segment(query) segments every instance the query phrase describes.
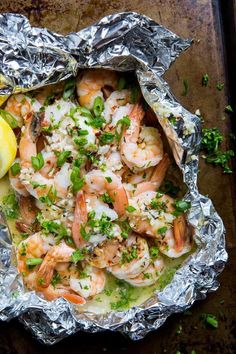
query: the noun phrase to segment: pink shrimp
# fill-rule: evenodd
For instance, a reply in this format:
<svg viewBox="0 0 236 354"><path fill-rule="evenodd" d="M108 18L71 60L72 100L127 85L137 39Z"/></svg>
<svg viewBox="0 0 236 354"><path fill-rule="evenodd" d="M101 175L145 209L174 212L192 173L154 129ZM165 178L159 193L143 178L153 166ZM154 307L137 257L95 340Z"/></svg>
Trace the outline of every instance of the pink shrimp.
<svg viewBox="0 0 236 354"><path fill-rule="evenodd" d="M81 226L87 222L87 213L86 200L84 191L78 191L76 195L75 201L76 205L75 203L74 219L72 227L72 237L76 247L79 247L84 246L85 242L81 235Z"/></svg>
<svg viewBox="0 0 236 354"><path fill-rule="evenodd" d="M43 288L47 288L49 285L52 279L55 268L58 263L70 262L71 261L71 257L75 249L69 246L63 241L58 245L52 247L47 253L41 265L40 266L38 273L38 281L41 285Z"/></svg>
<svg viewBox="0 0 236 354"><path fill-rule="evenodd" d="M123 160L126 164L131 170L139 171L143 171L149 167L157 165L161 160L163 156L163 146L161 138L157 128L151 127L141 126L141 122L145 114L143 109L140 104L136 104L133 109L130 115L130 125L124 132L121 140L120 147L121 155Z"/></svg>
<svg viewBox="0 0 236 354"><path fill-rule="evenodd" d="M85 183L84 190L92 194L100 195L107 192L113 201L114 210L121 216L125 214L125 209L128 204L128 198L120 177L109 171L105 172L98 170L93 170L85 176Z"/></svg>

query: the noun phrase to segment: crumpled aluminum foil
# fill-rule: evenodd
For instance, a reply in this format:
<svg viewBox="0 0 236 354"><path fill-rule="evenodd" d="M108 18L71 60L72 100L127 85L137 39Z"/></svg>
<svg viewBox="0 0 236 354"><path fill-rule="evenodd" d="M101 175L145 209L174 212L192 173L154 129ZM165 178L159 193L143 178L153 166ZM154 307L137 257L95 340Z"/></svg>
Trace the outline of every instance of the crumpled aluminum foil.
<svg viewBox="0 0 236 354"><path fill-rule="evenodd" d="M17 317L41 341L47 344L52 344L79 330L95 332L107 329L124 333L134 340L142 338L150 331L159 328L170 314L186 310L196 300L205 298L208 291L215 291L219 285L216 278L223 269L228 257L225 248L224 226L211 201L206 197L199 194L197 187L198 154L201 138L200 120L181 106L175 99L162 75L181 52L190 46L191 41L182 39L145 16L130 12L107 16L95 24L77 33L62 36L45 29L31 27L26 17L16 14L0 14L0 102L4 101L10 94L34 89L47 84L57 82L77 73L78 69L100 67L122 71L135 70L145 99L155 112L166 134L176 162L183 173L183 178L189 190L185 198L193 203L187 219L195 230L196 252L190 256L176 273L171 283L140 306L121 312L111 312L105 315L97 315L90 313L78 314L72 305L62 298L48 303L33 292L25 292L21 278L16 270L10 236L3 215L0 220L0 319L4 321ZM173 122L172 116L177 117L176 125Z"/></svg>

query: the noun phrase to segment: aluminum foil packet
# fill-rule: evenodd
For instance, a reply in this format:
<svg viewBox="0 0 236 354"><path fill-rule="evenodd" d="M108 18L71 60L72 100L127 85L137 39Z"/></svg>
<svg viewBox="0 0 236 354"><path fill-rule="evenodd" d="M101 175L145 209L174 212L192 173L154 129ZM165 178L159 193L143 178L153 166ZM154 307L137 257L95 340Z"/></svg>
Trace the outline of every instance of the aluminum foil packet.
<svg viewBox="0 0 236 354"><path fill-rule="evenodd" d="M167 29L159 25L149 18L133 12L128 12L107 16L95 24L78 32L63 36L45 29L31 27L27 18L18 14L0 14L0 104L5 101L10 94L35 89L48 84L55 83L77 73L81 68L104 68L122 71L135 71L144 97L155 113L167 137L176 162L183 174L183 179L188 188L185 199L192 202L188 220L195 230L194 238L197 246L196 251L189 257L175 274L173 280L163 290L156 293L143 304L122 312L112 311L104 315L89 313L78 314L72 304L61 298L51 302L47 302L33 292L26 292L21 278L12 259L14 253L7 225L2 214L0 218L0 319L5 322L16 316L41 341L47 344L52 344L79 330L94 332L105 330L120 331L134 340L142 339L149 331L159 328L171 314L186 310L196 300L205 298L208 291L215 291L219 285L216 278L223 269L228 257L225 248L225 230L221 219L215 210L210 199L199 194L197 186L198 155L201 139L200 119L186 110L175 99L167 83L163 80L162 76L179 54L191 45L191 40L182 39ZM173 117L177 117L176 124L173 124Z"/></svg>

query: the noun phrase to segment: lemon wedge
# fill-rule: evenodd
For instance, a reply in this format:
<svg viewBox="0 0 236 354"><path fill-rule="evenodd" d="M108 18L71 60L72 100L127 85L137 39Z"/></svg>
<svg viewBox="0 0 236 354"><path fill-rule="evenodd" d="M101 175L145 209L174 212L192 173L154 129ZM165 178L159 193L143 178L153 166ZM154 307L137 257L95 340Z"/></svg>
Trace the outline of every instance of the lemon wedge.
<svg viewBox="0 0 236 354"><path fill-rule="evenodd" d="M13 131L7 122L0 116L0 179L4 176L11 166L16 156L17 148L17 143L15 135Z"/></svg>

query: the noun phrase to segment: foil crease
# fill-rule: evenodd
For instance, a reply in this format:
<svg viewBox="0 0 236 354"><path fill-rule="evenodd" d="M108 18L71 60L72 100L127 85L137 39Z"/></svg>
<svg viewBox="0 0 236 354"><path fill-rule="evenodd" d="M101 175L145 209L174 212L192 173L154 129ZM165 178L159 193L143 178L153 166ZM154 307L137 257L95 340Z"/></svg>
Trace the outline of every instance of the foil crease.
<svg viewBox="0 0 236 354"><path fill-rule="evenodd" d="M63 299L47 302L33 292L25 292L22 280L15 267L14 250L11 244L11 239L4 216L0 213L0 320L7 321L16 317L43 343L52 344L79 330L94 332L106 330L119 331L136 340L143 338L148 332L160 327L171 314L185 310L197 300L205 298L208 292L217 290L218 286L217 276L222 271L227 260L227 253L225 249L225 230L222 220L216 212L210 199L199 194L197 187L198 153L201 140L200 119L186 110L175 99L167 83L163 80L162 76L179 54L191 45L191 40L182 39L167 29L159 25L149 18L132 12L127 12L106 16L97 23L76 33L63 36L53 33L46 29L31 27L27 18L18 14L0 14L0 104L12 93L28 91L48 84L55 83L77 73L80 68L91 68L100 67L122 71L135 70L144 98L156 113L159 121L167 137L177 164L182 171L184 181L189 189L184 199L191 201L191 207L188 217L189 223L194 227L197 249L184 263L174 276L173 280L161 291L156 293L143 304L122 312L112 311L104 315L88 313L78 314L73 306ZM176 119L176 124L173 124L173 115Z"/></svg>

